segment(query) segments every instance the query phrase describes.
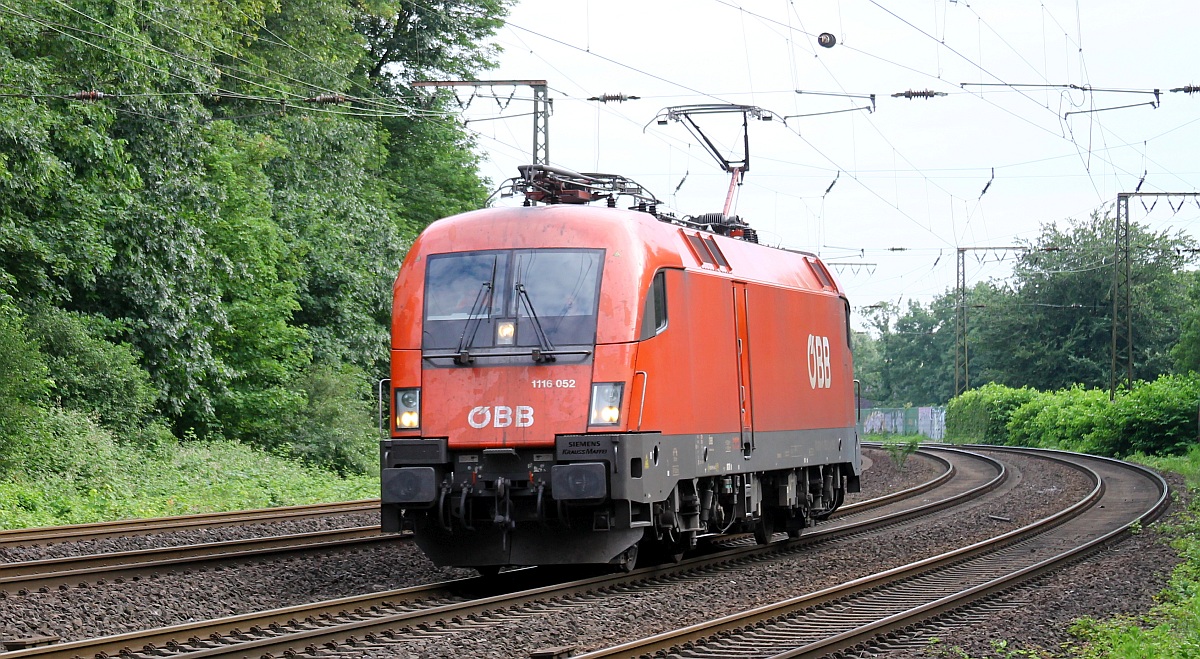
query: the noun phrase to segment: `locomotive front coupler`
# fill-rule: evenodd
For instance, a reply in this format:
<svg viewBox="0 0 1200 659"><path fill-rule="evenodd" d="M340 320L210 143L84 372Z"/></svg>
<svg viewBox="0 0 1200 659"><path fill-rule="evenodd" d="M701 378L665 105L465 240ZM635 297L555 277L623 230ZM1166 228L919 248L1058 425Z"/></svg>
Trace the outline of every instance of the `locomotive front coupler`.
<svg viewBox="0 0 1200 659"><path fill-rule="evenodd" d="M494 489L494 497L495 513L493 519L493 523L504 528L509 529L515 528L516 524L512 517L512 504L507 479L500 477L496 479Z"/></svg>
<svg viewBox="0 0 1200 659"><path fill-rule="evenodd" d="M452 493L452 476L448 475L441 485L437 506L438 523L446 532L452 532L452 518L453 512L450 506L446 506Z"/></svg>
<svg viewBox="0 0 1200 659"><path fill-rule="evenodd" d="M464 485L461 491L458 505L456 510L451 511L453 516L458 517L464 529L474 532L475 528L470 524L470 515L468 511L468 505L471 500L469 496L472 489L470 485Z"/></svg>

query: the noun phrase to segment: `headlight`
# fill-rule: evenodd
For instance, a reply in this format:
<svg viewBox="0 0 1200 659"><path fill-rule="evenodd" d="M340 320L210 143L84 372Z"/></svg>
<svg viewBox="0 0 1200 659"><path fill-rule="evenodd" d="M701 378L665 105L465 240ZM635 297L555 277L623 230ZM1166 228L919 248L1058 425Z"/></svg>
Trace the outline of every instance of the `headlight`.
<svg viewBox="0 0 1200 659"><path fill-rule="evenodd" d="M420 427L420 388L411 388L407 389L394 389L395 403L394 407L395 419L395 425L397 429L414 429Z"/></svg>
<svg viewBox="0 0 1200 659"><path fill-rule="evenodd" d="M502 321L497 324L497 345L513 345L515 336L515 321Z"/></svg>
<svg viewBox="0 0 1200 659"><path fill-rule="evenodd" d="M589 416L589 425L600 426L619 425L624 384L622 381L614 383L593 383Z"/></svg>

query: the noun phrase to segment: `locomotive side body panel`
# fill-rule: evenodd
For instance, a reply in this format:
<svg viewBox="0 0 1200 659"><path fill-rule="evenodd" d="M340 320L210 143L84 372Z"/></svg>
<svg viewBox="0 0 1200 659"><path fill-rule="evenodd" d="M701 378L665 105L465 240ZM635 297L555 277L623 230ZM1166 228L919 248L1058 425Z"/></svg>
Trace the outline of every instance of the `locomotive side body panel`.
<svg viewBox="0 0 1200 659"><path fill-rule="evenodd" d="M639 378L633 393L640 396L640 388L645 390L641 428L654 430L668 435L736 432L738 428L736 349L728 281L711 275L680 270L667 270L665 274L668 310L668 327L660 334L642 341L638 351L637 371L647 374Z"/></svg>
<svg viewBox="0 0 1200 659"><path fill-rule="evenodd" d="M756 413L756 430L771 431L778 430L844 427L847 418L853 418L853 376L850 363L843 301L835 295L791 290L762 286L751 290L749 304L749 324L751 352L754 368L751 379Z"/></svg>

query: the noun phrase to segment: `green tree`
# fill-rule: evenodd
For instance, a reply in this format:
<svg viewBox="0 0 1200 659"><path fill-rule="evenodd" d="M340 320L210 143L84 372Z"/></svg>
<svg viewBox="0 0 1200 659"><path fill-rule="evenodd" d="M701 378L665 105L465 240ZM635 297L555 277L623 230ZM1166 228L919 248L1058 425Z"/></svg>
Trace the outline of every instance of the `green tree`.
<svg viewBox="0 0 1200 659"><path fill-rule="evenodd" d="M879 404L888 405L894 402L894 375L891 365L889 350L897 341L893 327L893 317L899 312L896 304L888 302L880 302L865 308L864 314L868 331L862 338L854 336L855 360L855 377L860 380L864 397ZM861 361L857 351L860 345L864 348Z"/></svg>
<svg viewBox="0 0 1200 659"><path fill-rule="evenodd" d="M472 76L478 71L493 66L497 49L485 41L501 26L511 0L432 0L417 2L402 0L355 0L355 28L366 39L367 51L363 64L366 77L373 79L387 79L395 92L403 82L429 78L455 78Z"/></svg>
<svg viewBox="0 0 1200 659"><path fill-rule="evenodd" d="M896 304L884 302L874 305L868 310L868 325L877 335L868 345L867 359L860 367L856 353L856 374L864 384L864 396L884 404L896 406L942 404L950 398L953 381L953 356L955 323L953 295L938 296L928 307L911 300L902 314Z"/></svg>
<svg viewBox="0 0 1200 659"><path fill-rule="evenodd" d="M1187 303L1182 311L1180 321L1181 329L1179 339L1171 351L1171 356L1177 369L1181 371L1193 371L1200 372L1200 271L1193 271L1182 275L1187 283Z"/></svg>
<svg viewBox="0 0 1200 659"><path fill-rule="evenodd" d="M63 310L55 307L43 307L26 320L27 335L37 344L44 358L51 384L48 394L63 408L80 412L93 418L102 425L126 435L148 422L158 397L158 391L153 385L149 375L139 364L139 356L129 344L115 341L113 337L121 335L122 327L102 317Z"/></svg>
<svg viewBox="0 0 1200 659"><path fill-rule="evenodd" d="M881 401L883 364L879 338L872 337L870 333L865 331L855 331L852 335L852 344L854 371L854 378L859 381L861 394L864 399L871 401Z"/></svg>
<svg viewBox="0 0 1200 659"><path fill-rule="evenodd" d="M908 308L896 321L893 344L890 351L891 366L903 377L898 378L894 387L896 402L910 403L916 405L942 404L951 398L953 386L953 358L955 329L955 301L953 295L940 295L926 307L914 301L910 301Z"/></svg>
<svg viewBox="0 0 1200 659"><path fill-rule="evenodd" d="M5 470L9 469L14 450L27 441L30 428L40 417L50 385L44 360L35 343L25 336L22 316L14 307L0 299L0 469Z"/></svg>
<svg viewBox="0 0 1200 659"><path fill-rule="evenodd" d="M1108 386L1111 358L1114 219L1097 211L1087 220L1070 220L1061 228L1054 223L1043 226L1041 235L1019 256L1010 285L983 288L970 303L984 305L971 319L972 380L994 381L1016 387L1029 386L1043 390L1065 389L1076 383L1099 388ZM1181 315L1188 307L1181 271L1191 258L1187 251L1196 243L1180 233L1154 232L1135 223L1130 223L1132 324L1134 328L1135 378L1150 380L1171 369L1170 351L1179 336Z"/></svg>
<svg viewBox="0 0 1200 659"><path fill-rule="evenodd" d="M371 401L371 381L386 369L391 283L414 232L439 217L482 205L486 198L472 143L434 97L416 102L407 85L419 77L471 77L491 62L496 51L488 42L509 4L503 0L420 3L386 0L222 0L215 3L12 0L0 12L0 282L5 347L28 358L29 389L14 371L0 403L12 419L33 418L49 401L118 429L148 422L150 400L179 436L230 437L361 470L365 464L359 451L339 453L335 444L373 424L363 401ZM331 413L340 407L357 421ZM317 97L342 101L322 106ZM298 434L297 418L309 424Z"/></svg>

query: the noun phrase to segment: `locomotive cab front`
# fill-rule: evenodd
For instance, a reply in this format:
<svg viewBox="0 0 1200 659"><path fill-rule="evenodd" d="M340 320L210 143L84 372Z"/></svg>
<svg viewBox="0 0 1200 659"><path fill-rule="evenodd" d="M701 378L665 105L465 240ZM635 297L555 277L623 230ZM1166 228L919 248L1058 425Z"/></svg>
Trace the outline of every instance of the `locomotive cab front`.
<svg viewBox="0 0 1200 659"><path fill-rule="evenodd" d="M602 284L608 276L610 288L624 288L629 277L618 244L604 238L602 227L564 234L572 219L559 208L539 208L540 222L520 212L469 214L434 224L414 246L395 286L397 312L393 327L392 438L382 446L383 530L414 529L419 545L439 564L475 566L608 561L638 541L640 528L613 534L604 503L609 498L609 455L588 434L624 428L632 356L629 339L597 348L598 331L612 332L614 322L634 322L625 291L606 294ZM606 530L598 548L595 528Z"/></svg>

